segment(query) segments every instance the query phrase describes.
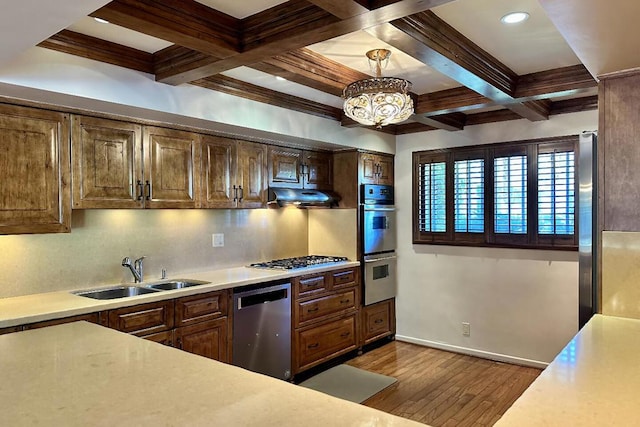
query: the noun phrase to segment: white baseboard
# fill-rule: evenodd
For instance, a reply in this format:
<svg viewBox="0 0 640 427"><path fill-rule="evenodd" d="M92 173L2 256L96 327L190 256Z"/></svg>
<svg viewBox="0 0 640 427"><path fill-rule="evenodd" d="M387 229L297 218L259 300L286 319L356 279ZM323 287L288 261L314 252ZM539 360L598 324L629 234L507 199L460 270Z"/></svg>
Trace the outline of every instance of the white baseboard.
<svg viewBox="0 0 640 427"><path fill-rule="evenodd" d="M543 369L547 367L548 363L544 362L496 353L489 352L432 341L399 335L394 336L399 341L405 342L452 352L464 354L497 361Z"/></svg>

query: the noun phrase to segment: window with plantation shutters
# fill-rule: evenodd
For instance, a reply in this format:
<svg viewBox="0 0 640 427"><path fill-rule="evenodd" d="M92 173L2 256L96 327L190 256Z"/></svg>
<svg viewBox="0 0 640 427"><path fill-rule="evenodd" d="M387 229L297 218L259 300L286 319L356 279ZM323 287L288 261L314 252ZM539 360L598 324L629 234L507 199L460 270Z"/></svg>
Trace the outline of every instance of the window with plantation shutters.
<svg viewBox="0 0 640 427"><path fill-rule="evenodd" d="M553 138L428 151L414 152L413 203L414 208L413 239L414 243L554 249L577 249L576 196L576 151L578 136Z"/></svg>
<svg viewBox="0 0 640 427"><path fill-rule="evenodd" d="M458 160L454 162L454 229L456 233L484 233L484 159L471 159L469 160Z"/></svg>
<svg viewBox="0 0 640 427"><path fill-rule="evenodd" d="M527 159L526 155L516 155L514 156L499 157L494 159L494 232L498 234L527 234Z"/></svg>
<svg viewBox="0 0 640 427"><path fill-rule="evenodd" d="M419 180L418 189L420 210L418 214L419 228L420 232L446 232L446 216L446 162L434 162L432 163L424 163L419 165Z"/></svg>

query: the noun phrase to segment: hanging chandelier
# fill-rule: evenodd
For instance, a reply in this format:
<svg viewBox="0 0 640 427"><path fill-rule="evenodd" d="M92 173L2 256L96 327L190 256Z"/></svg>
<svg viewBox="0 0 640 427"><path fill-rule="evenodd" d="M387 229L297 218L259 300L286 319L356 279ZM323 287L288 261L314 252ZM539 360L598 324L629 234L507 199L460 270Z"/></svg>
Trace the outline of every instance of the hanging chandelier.
<svg viewBox="0 0 640 427"><path fill-rule="evenodd" d="M386 125L402 122L410 117L413 113L413 102L409 93L412 83L404 79L392 77L381 77L381 69L386 65L391 54L388 49L375 49L367 52L366 55L370 62L375 65L375 77L356 81L346 86L343 91L344 104L343 108L346 115L352 119L364 125L372 125L379 129Z"/></svg>

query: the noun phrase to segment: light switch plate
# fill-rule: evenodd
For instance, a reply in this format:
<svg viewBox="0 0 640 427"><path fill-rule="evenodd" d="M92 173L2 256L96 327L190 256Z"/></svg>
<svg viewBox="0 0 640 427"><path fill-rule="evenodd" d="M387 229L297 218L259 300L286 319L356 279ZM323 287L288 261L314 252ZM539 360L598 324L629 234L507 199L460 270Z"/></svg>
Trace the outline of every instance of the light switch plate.
<svg viewBox="0 0 640 427"><path fill-rule="evenodd" d="M215 247L224 247L224 234L222 233L214 233L216 234L212 234L212 246Z"/></svg>

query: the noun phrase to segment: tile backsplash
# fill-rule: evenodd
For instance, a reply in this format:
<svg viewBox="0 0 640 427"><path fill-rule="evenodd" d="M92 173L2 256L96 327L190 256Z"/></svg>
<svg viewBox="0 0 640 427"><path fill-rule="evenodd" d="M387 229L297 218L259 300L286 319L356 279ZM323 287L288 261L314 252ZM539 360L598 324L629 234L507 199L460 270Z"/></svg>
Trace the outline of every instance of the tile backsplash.
<svg viewBox="0 0 640 427"><path fill-rule="evenodd" d="M159 278L163 267L167 270L168 277L176 277L191 272L246 265L250 262L308 254L308 212L300 209L204 210L74 210L72 218L72 232L66 234L0 235L0 298L132 281L131 273L120 265L122 258L129 255L132 259L145 255L145 279ZM224 247L212 247L212 233L224 233Z"/></svg>

